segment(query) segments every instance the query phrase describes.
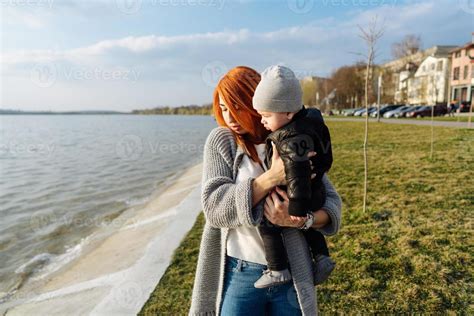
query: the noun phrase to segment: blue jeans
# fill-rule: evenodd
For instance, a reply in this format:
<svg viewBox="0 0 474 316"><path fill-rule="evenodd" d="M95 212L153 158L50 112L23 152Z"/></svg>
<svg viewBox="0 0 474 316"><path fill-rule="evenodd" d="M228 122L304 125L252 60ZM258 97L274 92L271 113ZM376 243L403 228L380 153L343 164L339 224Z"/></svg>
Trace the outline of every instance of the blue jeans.
<svg viewBox="0 0 474 316"><path fill-rule="evenodd" d="M254 283L261 277L263 270L267 268L266 265L250 262L230 256L226 256L225 274L223 296L220 314L224 316L246 315L267 315L278 316L301 315L301 312L293 282L262 289L258 289L254 287Z"/></svg>

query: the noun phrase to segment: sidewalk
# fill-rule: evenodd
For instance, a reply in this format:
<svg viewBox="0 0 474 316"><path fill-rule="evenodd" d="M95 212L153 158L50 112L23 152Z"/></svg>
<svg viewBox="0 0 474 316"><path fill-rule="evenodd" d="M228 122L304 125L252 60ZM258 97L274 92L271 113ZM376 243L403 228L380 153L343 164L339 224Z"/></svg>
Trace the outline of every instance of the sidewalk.
<svg viewBox="0 0 474 316"><path fill-rule="evenodd" d="M49 280L39 289L17 296L25 299L7 303L0 307L0 312L10 315L136 315L147 300L168 267L173 253L192 226L201 209L200 196L200 187L202 163L189 169L155 199L151 201L119 230L60 274Z"/></svg>

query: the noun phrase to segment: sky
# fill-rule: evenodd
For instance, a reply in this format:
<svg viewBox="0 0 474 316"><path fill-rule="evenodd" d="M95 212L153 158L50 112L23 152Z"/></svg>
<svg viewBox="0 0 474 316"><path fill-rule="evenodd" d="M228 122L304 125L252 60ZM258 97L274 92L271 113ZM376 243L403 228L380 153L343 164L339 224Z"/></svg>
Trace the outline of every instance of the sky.
<svg viewBox="0 0 474 316"><path fill-rule="evenodd" d="M292 68L298 77L313 76L328 76L338 67L356 62L367 49L359 36L359 26L365 27L375 18L385 31L377 46L376 64L391 60L391 45L409 34L420 35L424 49L436 45L462 45L471 40L471 33L474 29L474 0L203 0L0 0L1 17L0 108L7 109L64 111L95 110L129 111L136 109L210 103L214 89L222 75L235 66L244 65L260 71L273 64L282 64Z"/></svg>

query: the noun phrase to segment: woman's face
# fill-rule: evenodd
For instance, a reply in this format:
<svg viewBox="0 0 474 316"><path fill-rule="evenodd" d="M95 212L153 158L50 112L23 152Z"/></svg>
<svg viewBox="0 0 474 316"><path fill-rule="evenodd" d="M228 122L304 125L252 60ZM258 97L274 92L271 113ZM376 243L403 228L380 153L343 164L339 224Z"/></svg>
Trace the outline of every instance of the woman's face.
<svg viewBox="0 0 474 316"><path fill-rule="evenodd" d="M224 100L219 96L219 105L222 112L222 115L227 126L236 133L242 135L248 133L243 128L234 118L228 108ZM237 112L241 111L237 107Z"/></svg>

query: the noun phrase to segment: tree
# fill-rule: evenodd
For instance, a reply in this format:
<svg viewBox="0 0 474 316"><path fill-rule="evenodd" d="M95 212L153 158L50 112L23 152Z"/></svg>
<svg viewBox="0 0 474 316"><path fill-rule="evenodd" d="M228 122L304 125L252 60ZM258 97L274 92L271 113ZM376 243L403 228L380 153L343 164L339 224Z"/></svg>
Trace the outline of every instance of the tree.
<svg viewBox="0 0 474 316"><path fill-rule="evenodd" d="M303 93L303 104L310 106L316 106L317 104L316 96L317 90L316 84L312 81L302 81L301 84L302 89Z"/></svg>
<svg viewBox="0 0 474 316"><path fill-rule="evenodd" d="M402 41L398 42L392 44L392 54L395 59L397 59L405 57L416 53L421 50L422 42L421 43L421 38L418 34L418 36L411 34L409 34L404 37Z"/></svg>
<svg viewBox="0 0 474 316"><path fill-rule="evenodd" d="M435 77L431 77L431 82L432 88L434 91L434 98L435 100L434 105L431 106L431 143L430 156L430 160L434 159L433 158L434 144L434 110L438 100L438 89L437 82L440 80L438 75L436 78Z"/></svg>
<svg viewBox="0 0 474 316"><path fill-rule="evenodd" d="M367 60L366 70L365 77L365 98L366 116L365 123L364 148L364 188L363 211L364 213L366 211L367 199L368 170L368 156L367 152L368 140L368 119L369 81L372 70L372 66L376 55L376 45L378 41L383 35L384 31L383 27L379 27L377 24L377 18L376 16L366 29L362 28L360 25L358 26L360 31L359 37L366 43L368 52L366 56Z"/></svg>
<svg viewBox="0 0 474 316"><path fill-rule="evenodd" d="M330 90L336 90L335 102L338 105L346 107L348 106L352 108L357 106L356 101L362 99L364 93L363 84L363 75L364 63L359 63L349 66L343 66L337 69L332 73L330 82L331 86Z"/></svg>
<svg viewBox="0 0 474 316"><path fill-rule="evenodd" d="M322 102L324 98L328 95L328 88L330 79L321 77L308 77L300 81L303 93L303 104L310 106L317 106L323 111L325 106Z"/></svg>
<svg viewBox="0 0 474 316"><path fill-rule="evenodd" d="M133 109L132 114L158 115L212 115L212 104L205 104L201 106L195 105L190 105L174 107L168 107L170 106L162 107L156 107L152 109L134 110Z"/></svg>

